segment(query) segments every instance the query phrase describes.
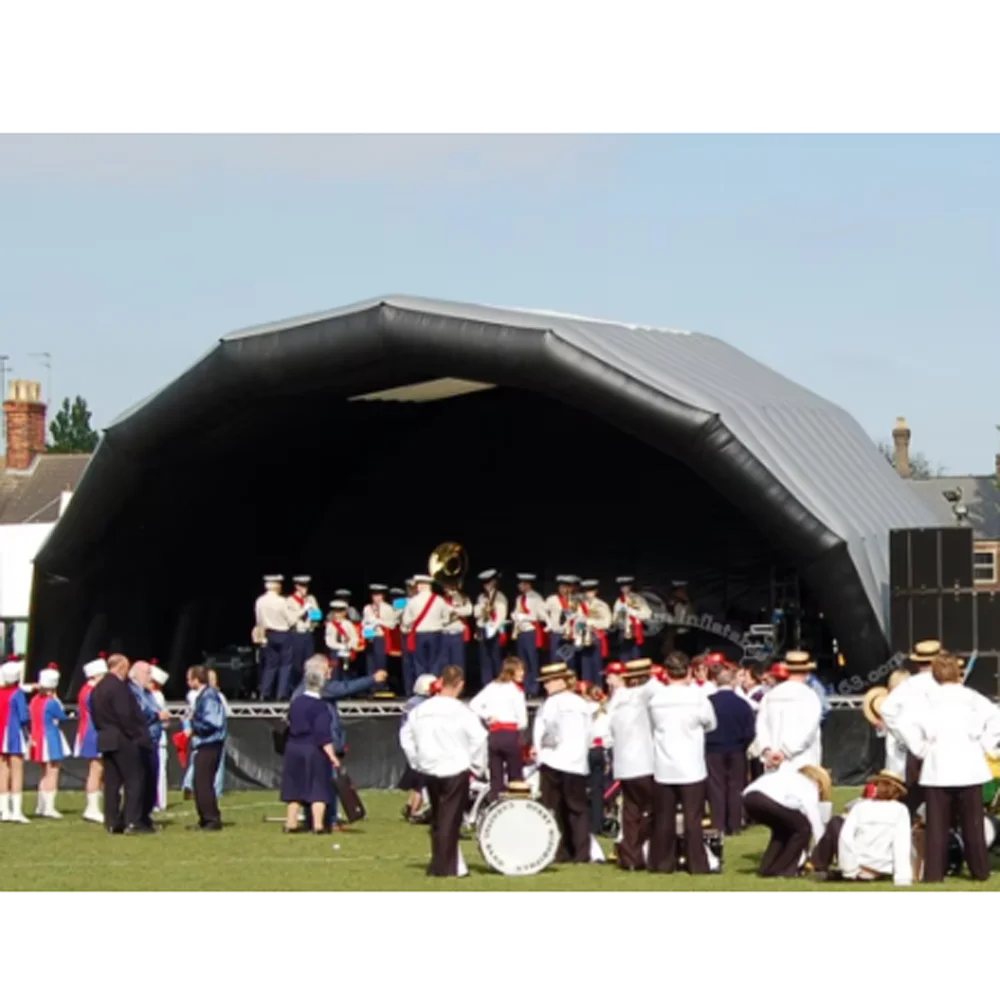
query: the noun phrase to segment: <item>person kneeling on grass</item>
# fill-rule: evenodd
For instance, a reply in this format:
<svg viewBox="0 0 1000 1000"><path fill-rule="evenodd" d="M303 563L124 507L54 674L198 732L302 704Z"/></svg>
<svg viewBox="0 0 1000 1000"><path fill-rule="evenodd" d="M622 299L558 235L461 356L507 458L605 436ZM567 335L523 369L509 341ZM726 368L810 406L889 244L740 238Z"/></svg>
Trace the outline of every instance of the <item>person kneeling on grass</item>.
<svg viewBox="0 0 1000 1000"><path fill-rule="evenodd" d="M912 850L913 844L909 811L904 803L908 791L902 776L884 769L872 779L873 796L854 801L845 815L832 818L813 852L811 859L815 879L821 881L831 877L829 870L835 858L839 861L840 877L851 881L872 881L891 875L896 886L910 886L913 882Z"/></svg>
<svg viewBox="0 0 1000 1000"><path fill-rule="evenodd" d="M826 770L813 764L798 768L786 761L773 771L769 771L748 786L744 793L744 806L751 822L767 826L771 832L770 842L760 860L758 874L763 877L795 877L803 873L811 837L818 844L824 834L823 803L829 802L833 782Z"/></svg>
<svg viewBox="0 0 1000 1000"><path fill-rule="evenodd" d="M206 831L222 830L222 822L215 790L215 781L227 734L226 713L219 692L208 685L208 670L203 666L196 666L188 669L187 680L189 687L195 694L192 706L190 724L192 736L191 744L194 751L194 797L200 823L191 829Z"/></svg>

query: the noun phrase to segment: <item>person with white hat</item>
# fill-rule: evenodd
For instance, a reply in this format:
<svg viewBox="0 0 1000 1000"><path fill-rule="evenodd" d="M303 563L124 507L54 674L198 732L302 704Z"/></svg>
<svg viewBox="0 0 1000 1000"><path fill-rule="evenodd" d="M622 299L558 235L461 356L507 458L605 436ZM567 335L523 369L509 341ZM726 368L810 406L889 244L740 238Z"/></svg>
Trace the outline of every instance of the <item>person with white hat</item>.
<svg viewBox="0 0 1000 1000"><path fill-rule="evenodd" d="M499 571L490 568L477 575L484 588L477 598L474 613L477 628L480 688L484 688L499 675L505 647L507 642L507 635L504 630L508 617L508 602L506 597L499 589Z"/></svg>
<svg viewBox="0 0 1000 1000"><path fill-rule="evenodd" d="M347 618L354 624L360 624L361 616L356 608L351 604L352 592L349 588L340 588L334 591L334 598L344 601L347 605Z"/></svg>
<svg viewBox="0 0 1000 1000"><path fill-rule="evenodd" d="M55 806L61 761L72 754L70 748L60 725L69 719L56 693L61 675L56 664L50 664L39 673L37 693L28 707L31 720L31 760L42 765L42 774L38 784L36 816L54 819L63 818Z"/></svg>
<svg viewBox="0 0 1000 1000"><path fill-rule="evenodd" d="M91 703L93 691L108 671L106 659L102 656L85 664L83 670L85 681L79 692L77 702L78 725L75 738L74 757L88 761L88 770L85 784L86 804L82 818L87 821L103 824L104 818L101 803L101 792L103 781L103 765L97 743L97 731L92 722Z"/></svg>
<svg viewBox="0 0 1000 1000"><path fill-rule="evenodd" d="M302 675L305 661L315 652L315 641L314 632L322 616L317 600L309 591L311 577L307 575L299 575L292 578L293 592L287 599L289 617L294 621L290 634L292 654L291 687L297 685Z"/></svg>
<svg viewBox="0 0 1000 1000"><path fill-rule="evenodd" d="M166 810L168 789L167 776L168 752L168 740L165 723L161 729L159 742L157 748L157 779L155 801L155 811L160 812ZM159 710L166 715L164 722L169 719L169 715L163 690L169 680L169 674L158 665L158 661L154 658L149 661L151 666L149 690Z"/></svg>
<svg viewBox="0 0 1000 1000"><path fill-rule="evenodd" d="M335 664L346 674L350 665L355 659L360 643L360 637L355 625L348 617L348 603L342 599L336 599L330 602L330 612L326 622L325 643Z"/></svg>
<svg viewBox="0 0 1000 1000"><path fill-rule="evenodd" d="M262 647L261 656L262 671L259 688L261 701L270 701L277 691L277 700L286 701L292 688L293 640L292 630L296 620L290 611L288 600L282 596L283 574L264 576L265 592L257 598L255 605L255 626L253 632L255 642Z"/></svg>
<svg viewBox="0 0 1000 1000"><path fill-rule="evenodd" d="M652 617L652 612L646 598L634 591L635 576L620 576L615 579L620 591L612 610L618 645L617 659L622 662L638 660L643 656L642 650L645 640L645 627Z"/></svg>
<svg viewBox="0 0 1000 1000"><path fill-rule="evenodd" d="M536 697L538 690L538 674L540 663L540 652L545 646L545 634L548 624L548 614L544 599L534 588L536 575L532 573L517 573L518 595L511 610L512 634L515 640L515 654L525 665L524 687L527 697Z"/></svg>
<svg viewBox="0 0 1000 1000"><path fill-rule="evenodd" d="M808 652L801 651L789 651L781 664L781 675L787 677L774 686L762 701L756 717L756 743L760 751L760 758L766 770L774 770L786 761L798 768L806 764L820 766L822 762L821 724L822 706L820 700L808 683L808 675L817 666Z"/></svg>
<svg viewBox="0 0 1000 1000"><path fill-rule="evenodd" d="M387 586L377 583L370 586L371 601L364 606L362 613L362 637L365 641L367 674L371 676L377 671L386 671L390 633L399 626L400 613L386 598Z"/></svg>
<svg viewBox="0 0 1000 1000"><path fill-rule="evenodd" d="M437 676L440 670L440 639L442 630L450 618L450 607L432 590L433 578L425 573L413 576L416 593L408 599L402 618L406 646L410 655L404 662L404 692L411 695L416 676L421 673L431 673Z"/></svg>
<svg viewBox="0 0 1000 1000"><path fill-rule="evenodd" d="M22 662L12 658L0 667L0 821L24 823L31 822L23 815L23 792L24 758L29 751L30 743L27 733L31 721L25 694L21 688Z"/></svg>
<svg viewBox="0 0 1000 1000"><path fill-rule="evenodd" d="M603 665L609 654L607 633L612 624L612 612L608 604L599 597L599 581L595 579L585 579L580 584L583 594L577 611L575 623L579 654L580 676L589 684L599 684L603 673Z"/></svg>
<svg viewBox="0 0 1000 1000"><path fill-rule="evenodd" d="M575 667L576 654L571 635L567 634L577 605L576 586L579 582L579 576L563 574L556 577L557 593L549 596L545 601L549 639L549 657L551 662L564 662L571 670Z"/></svg>

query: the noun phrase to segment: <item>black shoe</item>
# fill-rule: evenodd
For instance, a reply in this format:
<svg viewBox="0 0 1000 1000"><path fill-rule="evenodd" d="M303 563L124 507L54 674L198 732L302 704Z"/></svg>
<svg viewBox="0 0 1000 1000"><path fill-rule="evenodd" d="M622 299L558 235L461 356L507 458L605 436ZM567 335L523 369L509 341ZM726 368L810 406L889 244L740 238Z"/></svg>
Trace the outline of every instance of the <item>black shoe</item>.
<svg viewBox="0 0 1000 1000"><path fill-rule="evenodd" d="M223 824L220 822L216 823L208 823L195 825L187 827L188 831L203 832L208 832L221 831L223 828Z"/></svg>
<svg viewBox="0 0 1000 1000"><path fill-rule="evenodd" d="M125 832L123 827L105 827L107 833L112 834L120 835Z"/></svg>
<svg viewBox="0 0 1000 1000"><path fill-rule="evenodd" d="M155 834L157 831L151 828L140 826L128 826L124 832L126 835Z"/></svg>

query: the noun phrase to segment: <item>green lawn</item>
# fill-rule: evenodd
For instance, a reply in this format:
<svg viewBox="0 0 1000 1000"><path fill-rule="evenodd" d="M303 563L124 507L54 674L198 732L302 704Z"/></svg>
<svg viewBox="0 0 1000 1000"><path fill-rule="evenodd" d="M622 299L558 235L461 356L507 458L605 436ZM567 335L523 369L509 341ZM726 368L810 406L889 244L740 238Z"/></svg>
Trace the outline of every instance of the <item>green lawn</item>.
<svg viewBox="0 0 1000 1000"><path fill-rule="evenodd" d="M57 803L65 818L60 821L34 820L30 826L1 824L2 890L181 891L206 890L456 890L460 891L493 890L722 890L883 891L892 885L817 884L809 880L763 881L754 875L756 861L764 845L764 832L757 828L727 842L724 874L697 878L621 872L611 865L557 866L533 878L506 878L488 871L472 840L462 846L472 874L461 880L431 880L424 875L428 845L427 827L406 825L399 815L404 796L399 792L367 791L363 796L371 817L353 829L333 836L283 835L280 824L263 821L284 814L276 793L238 793L225 796L222 805L226 830L211 835L187 831L194 818L192 803L172 797L164 831L154 837L113 837L81 819L83 795L63 792ZM981 885L963 877L926 890L988 890L1000 887L1000 874ZM853 790L837 790L840 803L857 793ZM34 792L25 796L27 805L34 808Z"/></svg>

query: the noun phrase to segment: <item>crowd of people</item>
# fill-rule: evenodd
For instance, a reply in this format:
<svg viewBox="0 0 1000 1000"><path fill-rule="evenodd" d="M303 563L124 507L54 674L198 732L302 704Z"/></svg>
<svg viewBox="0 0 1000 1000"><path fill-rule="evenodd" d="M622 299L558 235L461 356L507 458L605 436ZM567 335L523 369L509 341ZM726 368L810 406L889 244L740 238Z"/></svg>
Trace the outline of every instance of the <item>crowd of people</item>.
<svg viewBox="0 0 1000 1000"><path fill-rule="evenodd" d="M260 699L286 701L301 679L305 663L322 637L324 651L350 675L370 675L399 663L399 688L408 698L413 692L416 678L424 673L439 676L446 665L468 667L470 646L475 645L480 689L497 677L506 654L516 655L525 666L524 687L531 698L539 692L539 668L546 662L565 662L587 682L599 683L606 663L613 657L623 661L641 658L653 612L646 598L635 589L635 577L619 576L615 582L617 593L611 605L601 597L600 581L570 574L557 576L555 592L546 598L536 590L537 576L533 573L516 573L516 596L510 601L500 587L501 574L493 568L477 574L483 589L473 602L456 583L440 582L428 574L416 574L401 588L372 583L369 602L359 612L351 603L351 591L339 588L324 614L310 588L311 576L294 576L292 593L285 595L283 575L264 576L264 592L256 599L252 639L260 651ZM693 611L685 580L674 581L666 602L667 639L683 652L695 640L688 622Z"/></svg>
<svg viewBox="0 0 1000 1000"><path fill-rule="evenodd" d="M85 820L104 825L109 833L134 835L156 833L154 814L167 808L167 731L172 721L162 692L170 676L153 661L130 661L123 655L101 656L83 667L85 682L78 695L78 724L72 749L61 729L68 717L56 693L61 675L54 664L40 671L37 683L22 683L22 664L13 658L0 669L0 822L30 823L23 809L24 760L41 764L35 817L56 820L63 818L56 808L61 763L72 756L87 761ZM195 829L209 831L222 829L218 798L222 788L228 709L213 672L200 665L187 670L188 706L179 731L172 738L185 769L184 793L194 798L199 820Z"/></svg>
<svg viewBox="0 0 1000 1000"><path fill-rule="evenodd" d="M808 680L816 665L808 652L792 651L768 668L741 668L716 653L692 659L678 650L668 654L662 667L646 659L608 664L605 689L582 680L565 663L548 664L540 670L546 697L529 728L522 682L526 664L508 657L498 678L467 704L461 701L466 677L460 667L448 665L438 678L422 676L406 709L399 739L409 767L404 783L411 791L408 814L415 815L424 794L430 800L432 853L428 874L448 877L468 872L458 844L471 775L489 777L492 800L519 781L527 759L540 766L540 800L555 816L561 836L557 861L589 863L593 835L600 832L608 779L619 784L622 820L615 859L622 869L707 874L713 870L706 844L710 836L734 836L753 823L768 828L771 837L757 869L762 877L839 877L849 880L892 879L897 885L944 880L956 839L972 878L987 879L991 869L983 787L991 779L990 758L1000 757L1000 708L963 684L963 663L930 639L914 646L907 675L882 702L880 728L906 756L900 771L898 756L872 778L863 795L835 817L831 802L832 778L822 766L823 704Z"/></svg>

